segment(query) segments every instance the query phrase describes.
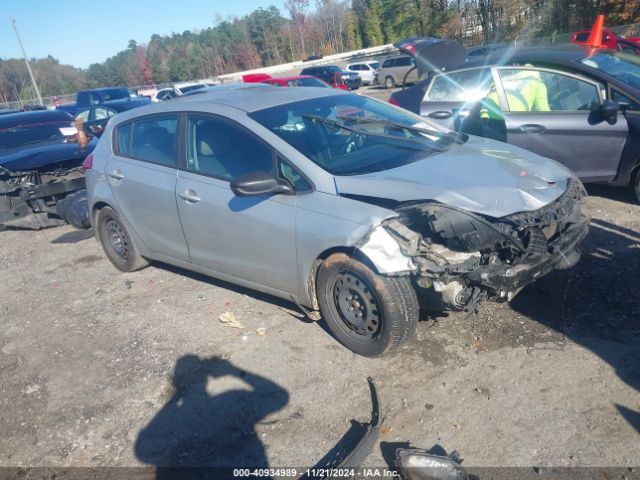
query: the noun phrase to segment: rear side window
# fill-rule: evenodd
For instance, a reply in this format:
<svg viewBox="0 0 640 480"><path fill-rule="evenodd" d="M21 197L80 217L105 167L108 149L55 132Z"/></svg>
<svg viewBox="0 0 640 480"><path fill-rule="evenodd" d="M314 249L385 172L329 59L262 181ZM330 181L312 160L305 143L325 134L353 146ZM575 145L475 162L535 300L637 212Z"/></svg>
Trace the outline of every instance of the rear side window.
<svg viewBox="0 0 640 480"><path fill-rule="evenodd" d="M412 59L409 57L402 57L397 59L396 60L396 66L408 66L412 65Z"/></svg>
<svg viewBox="0 0 640 480"><path fill-rule="evenodd" d="M177 166L177 130L178 120L176 115L168 115L166 116L148 117L121 125L116 128L115 143L116 154L127 157L167 166Z"/></svg>
<svg viewBox="0 0 640 480"><path fill-rule="evenodd" d="M383 62L385 63L382 64L382 68L389 68L395 65L395 59L389 59Z"/></svg>

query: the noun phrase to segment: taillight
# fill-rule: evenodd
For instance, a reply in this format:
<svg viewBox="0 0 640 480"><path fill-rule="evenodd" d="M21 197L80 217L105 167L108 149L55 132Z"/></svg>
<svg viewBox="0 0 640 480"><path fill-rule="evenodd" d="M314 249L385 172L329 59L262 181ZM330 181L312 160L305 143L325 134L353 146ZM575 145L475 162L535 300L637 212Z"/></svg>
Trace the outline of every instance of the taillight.
<svg viewBox="0 0 640 480"><path fill-rule="evenodd" d="M91 154L89 154L85 159L82 164L83 169L86 170L92 169L93 165L93 155Z"/></svg>
<svg viewBox="0 0 640 480"><path fill-rule="evenodd" d="M392 105L399 106L398 102L392 97L390 97L388 101L388 102L392 104Z"/></svg>

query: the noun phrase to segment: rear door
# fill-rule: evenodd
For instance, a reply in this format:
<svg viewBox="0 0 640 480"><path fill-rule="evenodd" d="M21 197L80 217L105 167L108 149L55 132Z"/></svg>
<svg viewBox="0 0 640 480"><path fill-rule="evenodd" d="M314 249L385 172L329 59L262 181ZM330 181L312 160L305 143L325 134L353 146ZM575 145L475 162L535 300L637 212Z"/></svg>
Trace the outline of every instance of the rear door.
<svg viewBox="0 0 640 480"><path fill-rule="evenodd" d="M501 104L506 128L507 142L527 149L564 164L585 181L605 181L615 178L620 158L628 133L627 121L620 113L616 123L612 125L606 122L600 113L592 110L593 106L600 106L605 89L602 85L588 79L553 70L524 67L499 67L497 71L500 84Z"/></svg>
<svg viewBox="0 0 640 480"><path fill-rule="evenodd" d="M270 287L283 292L296 293L298 287L295 236L295 219L296 195L281 195L242 197L235 196L230 187L230 181L250 172L263 171L276 175L276 156L270 147L243 127L226 119L212 115L190 114L186 122L186 159L177 181L176 199L192 262L231 277Z"/></svg>
<svg viewBox="0 0 640 480"><path fill-rule="evenodd" d="M117 203L117 209L125 218L141 240L149 249L157 253L182 260L189 260L186 242L180 223L175 197L175 191L178 163L179 117L175 114L159 114L139 118L116 127L114 135L114 155L106 162L105 173Z"/></svg>

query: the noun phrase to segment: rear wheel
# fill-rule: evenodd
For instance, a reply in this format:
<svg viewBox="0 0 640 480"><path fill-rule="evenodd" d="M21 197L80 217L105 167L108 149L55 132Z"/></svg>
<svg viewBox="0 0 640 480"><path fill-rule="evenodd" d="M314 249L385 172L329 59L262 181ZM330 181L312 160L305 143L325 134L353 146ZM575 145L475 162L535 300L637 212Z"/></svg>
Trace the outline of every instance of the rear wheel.
<svg viewBox="0 0 640 480"><path fill-rule="evenodd" d="M387 88L391 88L395 87L395 81L393 77L391 76L386 76L385 79L385 87Z"/></svg>
<svg viewBox="0 0 640 480"><path fill-rule="evenodd" d="M317 280L317 292L320 309L323 317L332 332L340 343L356 353L368 357L377 357L389 352L409 338L415 330L419 309L417 297L408 277L391 277L379 275L366 265L341 253L328 257L319 269Z"/></svg>
<svg viewBox="0 0 640 480"><path fill-rule="evenodd" d="M107 256L116 268L122 271L127 272L135 271L145 267L149 264L147 260L142 257L134 243L132 238L119 214L109 207L104 207L97 213L96 223L97 235Z"/></svg>

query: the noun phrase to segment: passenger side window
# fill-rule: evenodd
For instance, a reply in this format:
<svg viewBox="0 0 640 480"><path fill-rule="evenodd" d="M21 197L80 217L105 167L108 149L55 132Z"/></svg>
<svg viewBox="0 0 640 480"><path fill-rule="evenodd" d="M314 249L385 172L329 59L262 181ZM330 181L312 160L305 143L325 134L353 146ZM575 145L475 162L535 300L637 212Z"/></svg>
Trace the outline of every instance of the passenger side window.
<svg viewBox="0 0 640 480"><path fill-rule="evenodd" d="M490 95L496 95L495 90L495 85L490 70L486 69L474 69L448 74L440 75L434 78L432 85L425 96L425 101L452 101L473 102L478 101Z"/></svg>
<svg viewBox="0 0 640 480"><path fill-rule="evenodd" d="M594 102L599 103L598 88L592 84L566 75L529 69L506 69L498 71L504 88L509 110L513 112L548 111L571 111L590 110Z"/></svg>
<svg viewBox="0 0 640 480"><path fill-rule="evenodd" d="M250 172L261 171L271 174L275 174L272 150L243 128L213 117L207 117L191 116L188 121L187 150L187 170L224 179L230 181Z"/></svg>
<svg viewBox="0 0 640 480"><path fill-rule="evenodd" d="M177 130L178 120L176 115L168 115L141 119L134 122L118 126L116 130L116 153L123 156L168 166L177 166L177 150Z"/></svg>

